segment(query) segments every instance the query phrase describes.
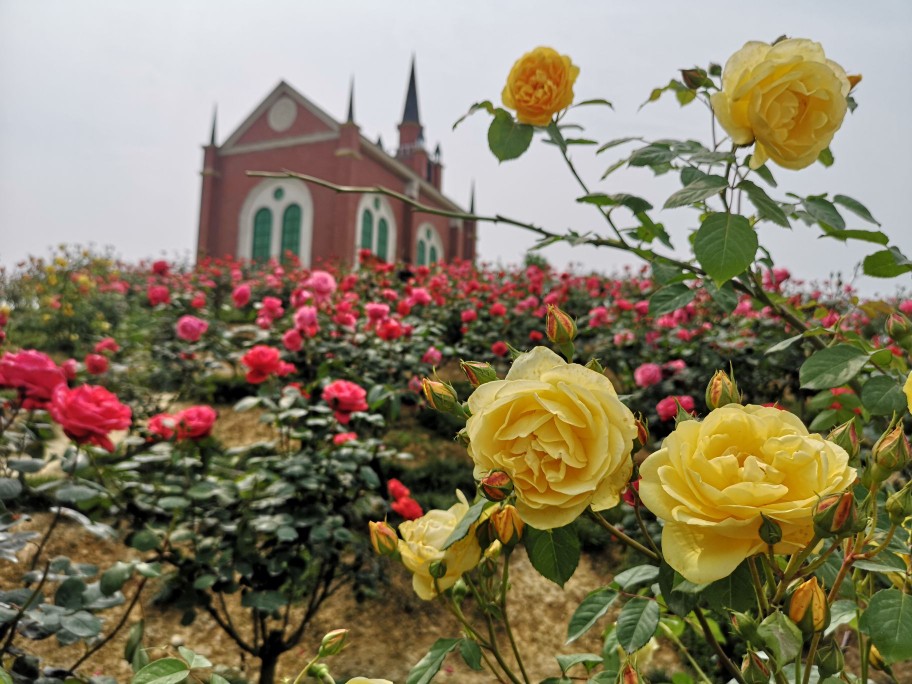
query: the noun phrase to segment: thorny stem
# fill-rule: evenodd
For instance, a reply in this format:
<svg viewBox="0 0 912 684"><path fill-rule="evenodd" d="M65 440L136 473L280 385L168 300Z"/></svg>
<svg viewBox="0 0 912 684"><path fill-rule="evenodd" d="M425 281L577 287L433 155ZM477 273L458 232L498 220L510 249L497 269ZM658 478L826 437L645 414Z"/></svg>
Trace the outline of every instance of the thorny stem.
<svg viewBox="0 0 912 684"><path fill-rule="evenodd" d="M711 646L724 667L739 684L746 684L744 679L740 670L728 657L715 637L701 609L696 606L694 612L699 622L705 638Z"/></svg>
<svg viewBox="0 0 912 684"><path fill-rule="evenodd" d="M591 508L586 510L594 520L606 530L629 546L635 549L649 558L654 561L659 562L661 559L660 555L641 544L611 524L598 513L594 511Z"/></svg>
<svg viewBox="0 0 912 684"><path fill-rule="evenodd" d="M767 598L765 589L761 580L756 564L756 560L753 556L748 559L748 564L759 608L762 616L765 617L770 613L770 607Z"/></svg>

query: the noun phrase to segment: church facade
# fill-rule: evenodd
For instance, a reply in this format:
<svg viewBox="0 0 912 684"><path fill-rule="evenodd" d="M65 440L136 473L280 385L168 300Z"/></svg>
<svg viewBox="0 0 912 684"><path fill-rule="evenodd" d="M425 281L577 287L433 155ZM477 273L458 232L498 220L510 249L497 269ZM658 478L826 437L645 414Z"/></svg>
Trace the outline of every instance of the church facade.
<svg viewBox="0 0 912 684"><path fill-rule="evenodd" d="M217 145L214 119L210 142L204 148L197 256L230 256L255 260L282 259L293 253L306 268L328 259L356 265L358 251L365 248L383 260L425 265L438 261L475 258L476 222L420 213L402 201L376 193L346 194L291 178L269 179L247 176L247 171L294 171L342 185L391 189L435 209L457 212L465 211L441 191L442 169L439 147L432 153L427 152L418 110L417 87L413 60L397 148L393 155L362 135L354 119L353 91L350 95L347 121L337 121L283 80L221 145Z"/></svg>

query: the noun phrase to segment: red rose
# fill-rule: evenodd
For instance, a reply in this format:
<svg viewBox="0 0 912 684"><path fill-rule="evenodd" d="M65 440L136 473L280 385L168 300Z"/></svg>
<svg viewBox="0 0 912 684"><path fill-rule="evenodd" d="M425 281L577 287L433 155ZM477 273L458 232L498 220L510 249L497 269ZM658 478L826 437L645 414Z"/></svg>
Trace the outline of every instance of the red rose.
<svg viewBox="0 0 912 684"><path fill-rule="evenodd" d="M0 378L5 386L18 389L24 396L23 407L29 409L46 407L56 387L67 382L64 371L54 363L52 359L45 354L35 350L24 350L17 353L5 353L0 360Z"/></svg>
<svg viewBox="0 0 912 684"><path fill-rule="evenodd" d="M335 380L325 387L322 394L323 399L334 409L337 420L344 425L350 421L350 413L358 411L364 411L368 409L368 405L366 401L366 390L355 383L345 380Z"/></svg>
<svg viewBox="0 0 912 684"><path fill-rule="evenodd" d="M197 342L208 329L210 325L206 321L191 315L185 315L178 319L176 326L176 333L178 338L193 343Z"/></svg>
<svg viewBox="0 0 912 684"><path fill-rule="evenodd" d="M236 287L233 291L231 297L236 308L243 308L249 303L251 296L251 290L250 286L246 284L243 284Z"/></svg>
<svg viewBox="0 0 912 684"><path fill-rule="evenodd" d="M147 291L148 302L150 306L154 307L160 304L170 304L170 292L166 286L157 285L155 286L150 286Z"/></svg>
<svg viewBox="0 0 912 684"><path fill-rule="evenodd" d="M410 497L405 497L395 501L391 505L392 510L398 514L403 518L407 520L414 520L419 518L423 515L423 511L419 503Z"/></svg>
<svg viewBox="0 0 912 684"><path fill-rule="evenodd" d="M497 356L502 357L507 356L509 349L506 343L502 341L497 341L491 345L491 352Z"/></svg>
<svg viewBox="0 0 912 684"><path fill-rule="evenodd" d="M106 351L109 351L113 353L120 351L120 345L111 337L105 337L97 343L94 348L95 353L100 354Z"/></svg>
<svg viewBox="0 0 912 684"><path fill-rule="evenodd" d="M175 416L165 413L159 413L149 419L147 427L148 431L153 435L164 440L169 440L174 437L176 424Z"/></svg>
<svg viewBox="0 0 912 684"><path fill-rule="evenodd" d="M657 414L662 421L666 421L675 417L678 412L678 404L687 412L693 412L695 405L694 399L686 395L680 395L678 396L669 396L659 401L656 407Z"/></svg>
<svg viewBox="0 0 912 684"><path fill-rule="evenodd" d="M182 440L200 440L210 435L218 414L212 407L205 405L199 405L186 408L173 417L177 428L177 439Z"/></svg>
<svg viewBox="0 0 912 684"><path fill-rule="evenodd" d="M393 478L387 482L387 490L389 494L395 501L410 496L410 489L397 479Z"/></svg>
<svg viewBox="0 0 912 684"><path fill-rule="evenodd" d="M132 414L131 409L120 402L116 396L104 387L85 385L70 389L64 385L59 385L54 391L49 409L51 415L62 427L66 435L79 444L94 444L112 452L115 448L108 435L111 431L130 428Z"/></svg>
<svg viewBox="0 0 912 684"><path fill-rule="evenodd" d="M256 345L241 357L241 363L249 369L246 375L246 380L251 383L258 384L267 380L269 376L278 373L282 364L280 357L280 353L278 349L265 345Z"/></svg>
<svg viewBox="0 0 912 684"><path fill-rule="evenodd" d="M99 375L107 371L109 366L107 358L99 354L88 354L85 358L85 365L88 373L94 375Z"/></svg>
<svg viewBox="0 0 912 684"><path fill-rule="evenodd" d="M152 272L157 275L161 275L164 276L168 275L170 268L168 262L164 260L158 260L152 263Z"/></svg>

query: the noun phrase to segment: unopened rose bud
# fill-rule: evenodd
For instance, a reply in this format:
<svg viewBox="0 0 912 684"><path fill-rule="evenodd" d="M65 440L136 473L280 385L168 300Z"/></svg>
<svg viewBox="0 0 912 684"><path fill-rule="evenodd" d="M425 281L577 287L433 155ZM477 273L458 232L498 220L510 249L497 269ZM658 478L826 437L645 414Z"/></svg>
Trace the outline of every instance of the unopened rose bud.
<svg viewBox="0 0 912 684"><path fill-rule="evenodd" d="M789 600L788 613L789 617L801 630L805 635L824 630L828 626L830 617L826 594L817 581L817 577L812 577L799 585L793 592Z"/></svg>
<svg viewBox="0 0 912 684"><path fill-rule="evenodd" d="M490 522L495 531L496 538L505 545L521 538L524 527L524 523L520 517L516 508L511 505L504 505L496 510L491 515Z"/></svg>
<svg viewBox="0 0 912 684"><path fill-rule="evenodd" d="M474 361L461 361L460 366L473 388L492 381L498 380L497 374L493 367L489 363Z"/></svg>
<svg viewBox="0 0 912 684"><path fill-rule="evenodd" d="M781 527L776 521L771 519L766 516L761 514L762 521L759 530L759 535L762 541L769 545L777 545L781 540L783 535Z"/></svg>
<svg viewBox="0 0 912 684"><path fill-rule="evenodd" d="M873 643L871 642L868 653L868 664L873 668L880 671L884 671L886 664L882 656L879 651Z"/></svg>
<svg viewBox="0 0 912 684"><path fill-rule="evenodd" d="M632 664L628 662L624 666L618 675L617 684L641 684L643 681L636 669Z"/></svg>
<svg viewBox="0 0 912 684"><path fill-rule="evenodd" d="M468 587L464 580L460 577L451 589L452 597L459 604L468 595L469 591Z"/></svg>
<svg viewBox="0 0 912 684"><path fill-rule="evenodd" d="M741 395L735 382L723 370L717 370L708 384L705 395L705 400L708 407L711 410L730 404L741 404Z"/></svg>
<svg viewBox="0 0 912 684"><path fill-rule="evenodd" d="M487 577L492 577L496 575L498 571L496 560L488 557L487 555L483 555L478 564L478 569L482 576Z"/></svg>
<svg viewBox="0 0 912 684"><path fill-rule="evenodd" d="M756 643L760 641L760 637L758 631L758 623L754 617L748 614L735 611L731 611L730 616L732 626L737 634L746 642L751 643Z"/></svg>
<svg viewBox="0 0 912 684"><path fill-rule="evenodd" d="M341 652L346 645L347 637L349 630L345 629L338 629L328 632L323 638L319 650L320 657L334 656Z"/></svg>
<svg viewBox="0 0 912 684"><path fill-rule="evenodd" d="M552 305L548 305L546 317L546 335L551 342L557 345L563 345L572 342L575 338L577 334L577 327L575 321L567 313Z"/></svg>
<svg viewBox="0 0 912 684"><path fill-rule="evenodd" d="M640 448L646 448L649 444L650 435L648 423L642 414L637 414L635 418L636 436L636 441Z"/></svg>
<svg viewBox="0 0 912 684"><path fill-rule="evenodd" d="M849 454L850 460L855 460L859 454L860 446L854 419L850 419L841 425L833 428L827 437L827 440L836 444L841 447Z"/></svg>
<svg viewBox="0 0 912 684"><path fill-rule="evenodd" d="M863 525L859 520L855 499L852 491L847 491L840 494L835 494L824 497L818 501L813 518L814 531L816 536L822 539L835 537L839 538L849 536L858 532Z"/></svg>
<svg viewBox="0 0 912 684"><path fill-rule="evenodd" d="M425 378L422 381L422 389L425 397L430 407L442 413L457 413L463 411L455 390L452 386L446 383Z"/></svg>
<svg viewBox="0 0 912 684"><path fill-rule="evenodd" d="M706 72L702 69L698 68L693 68L689 69L681 69L682 80L687 87L692 90L696 90L701 87L707 84L708 81Z"/></svg>
<svg viewBox="0 0 912 684"><path fill-rule="evenodd" d="M885 508L892 525L902 525L908 517L912 516L912 483L907 483L902 489L890 495L887 499Z"/></svg>
<svg viewBox="0 0 912 684"><path fill-rule="evenodd" d="M490 501L499 502L507 498L513 491L513 484L511 478L504 471L492 471L480 481L479 485L482 495Z"/></svg>
<svg viewBox="0 0 912 684"><path fill-rule="evenodd" d="M906 316L901 313L892 313L887 319L885 325L885 330L888 336L897 342L904 345L906 339L912 337L912 322Z"/></svg>
<svg viewBox="0 0 912 684"><path fill-rule="evenodd" d="M499 540L495 540L484 550L484 558L485 558L491 561L497 561L500 557L503 550L503 544Z"/></svg>
<svg viewBox="0 0 912 684"><path fill-rule="evenodd" d="M907 465L912 457L910 453L910 444L903 431L903 425L900 421L896 426L882 435L872 449L872 458L874 463L879 469L890 473L899 471Z"/></svg>
<svg viewBox="0 0 912 684"><path fill-rule="evenodd" d="M850 86L850 92L861 82L863 78L861 74L852 74L847 76Z"/></svg>
<svg viewBox="0 0 912 684"><path fill-rule="evenodd" d="M826 678L832 675L842 672L844 665L844 657L842 651L835 642L834 640L830 639L819 646L815 657L815 661L821 678Z"/></svg>
<svg viewBox="0 0 912 684"><path fill-rule="evenodd" d="M771 672L767 663L753 650L748 650L742 663L741 671L745 684L768 684Z"/></svg>
<svg viewBox="0 0 912 684"><path fill-rule="evenodd" d="M378 555L385 556L394 556L398 551L398 536L395 530L385 522L379 522L369 521L369 527L371 544Z"/></svg>
<svg viewBox="0 0 912 684"><path fill-rule="evenodd" d="M439 579L445 577L447 570L447 563L443 560L436 560L429 564L428 571L432 578Z"/></svg>

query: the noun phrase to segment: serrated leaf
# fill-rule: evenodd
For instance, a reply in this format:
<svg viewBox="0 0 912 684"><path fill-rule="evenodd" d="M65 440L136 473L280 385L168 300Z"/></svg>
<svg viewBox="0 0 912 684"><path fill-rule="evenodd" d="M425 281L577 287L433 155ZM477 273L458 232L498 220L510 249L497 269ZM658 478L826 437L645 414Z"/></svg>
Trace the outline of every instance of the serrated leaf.
<svg viewBox="0 0 912 684"><path fill-rule="evenodd" d="M719 194L728 184L727 180L721 176L711 175L703 175L671 195L664 204L665 209L691 205Z"/></svg>
<svg viewBox="0 0 912 684"><path fill-rule="evenodd" d="M894 378L884 375L880 375L871 378L862 386L861 399L865 409L873 415L887 416L901 412L908 406L901 384Z"/></svg>
<svg viewBox="0 0 912 684"><path fill-rule="evenodd" d="M527 150L531 143L533 135L533 127L526 124L517 123L509 113L501 109L497 109L494 113L494 117L488 129L488 144L492 152L500 162L514 159L519 157Z"/></svg>
<svg viewBox="0 0 912 684"><path fill-rule="evenodd" d="M777 187L777 183L768 167L764 165L754 170L754 172L768 184L772 187Z"/></svg>
<svg viewBox="0 0 912 684"><path fill-rule="evenodd" d="M467 666L476 671L481 671L483 670L481 649L475 641L467 638L462 638L459 643L459 648L460 654Z"/></svg>
<svg viewBox="0 0 912 684"><path fill-rule="evenodd" d="M778 610L762 621L757 630L758 634L763 640L765 646L775 658L778 664L782 666L792 661L801 651L803 640L799 628L786 616Z"/></svg>
<svg viewBox="0 0 912 684"><path fill-rule="evenodd" d="M65 615L60 618L60 624L62 628L81 638L88 638L93 637L100 633L102 625L101 620L88 612L82 610L73 614Z"/></svg>
<svg viewBox="0 0 912 684"><path fill-rule="evenodd" d="M485 499L481 499L469 508L466 513L453 530L442 546L443 551L447 549L455 543L466 537L472 527L482 515L484 508L490 503Z"/></svg>
<svg viewBox="0 0 912 684"><path fill-rule="evenodd" d="M565 674L572 668L580 664L585 664L588 671L593 666L602 663L602 658L599 654L585 653L577 654L557 655L556 659L560 668L562 673Z"/></svg>
<svg viewBox="0 0 912 684"><path fill-rule="evenodd" d="M630 166L639 167L666 164L674 159L676 155L668 146L651 144L636 150L632 153L627 161Z"/></svg>
<svg viewBox="0 0 912 684"><path fill-rule="evenodd" d="M700 264L710 277L720 286L746 270L753 262L759 244L756 232L745 217L736 214L716 213L707 217L695 234L693 246L694 254Z"/></svg>
<svg viewBox="0 0 912 684"><path fill-rule="evenodd" d="M856 200L850 197L843 195L834 195L833 201L849 210L867 222L880 226L882 225L874 218L866 207Z"/></svg>
<svg viewBox="0 0 912 684"><path fill-rule="evenodd" d="M839 626L850 623L855 619L858 608L857 604L853 601L845 600L837 600L830 607L830 621L824 632L824 636L828 636L834 632Z"/></svg>
<svg viewBox="0 0 912 684"><path fill-rule="evenodd" d="M607 150L626 143L636 140L640 140L640 138L634 137L626 137L617 139L608 142L599 147L595 154L599 154Z"/></svg>
<svg viewBox="0 0 912 684"><path fill-rule="evenodd" d="M840 386L850 381L867 363L869 355L860 349L848 344L839 344L832 347L825 348L816 352L803 363L799 371L799 379L802 388L817 390L828 389Z"/></svg>
<svg viewBox="0 0 912 684"><path fill-rule="evenodd" d="M820 197L811 197L804 199L803 204L806 210L817 222L824 223L832 228L839 230L845 229L846 225L844 220L833 203Z"/></svg>
<svg viewBox="0 0 912 684"><path fill-rule="evenodd" d="M574 103L571 107L578 107L592 105L601 105L606 106L613 109L613 105L610 101L603 99L589 99L578 103Z"/></svg>
<svg viewBox="0 0 912 684"><path fill-rule="evenodd" d="M185 680L189 675L189 668L182 660L175 658L164 658L149 663L136 673L131 681L131 684L176 684Z"/></svg>
<svg viewBox="0 0 912 684"><path fill-rule="evenodd" d="M646 200L637 196L624 193L614 194L610 195L602 193L595 193L578 198L576 202L594 204L598 206L624 206L631 210L633 213L644 212L652 209L652 205Z"/></svg>
<svg viewBox="0 0 912 684"><path fill-rule="evenodd" d="M606 587L591 592L583 599L571 618L568 627L568 634L566 644L571 643L585 634L602 617L606 614L618 596L618 592Z"/></svg>
<svg viewBox="0 0 912 684"><path fill-rule="evenodd" d="M523 540L530 561L533 566L541 575L562 587L572 576L578 565L580 557L580 543L575 529L571 524L564 527L543 531L527 526L524 531Z"/></svg>
<svg viewBox="0 0 912 684"><path fill-rule="evenodd" d="M659 623L659 606L656 601L643 598L633 598L624 605L617 619L616 634L618 642L625 653L632 654L644 646L652 638Z"/></svg>
<svg viewBox="0 0 912 684"><path fill-rule="evenodd" d="M709 606L718 612L723 613L728 610L747 611L755 607L754 593L743 589L752 585L752 579L747 561L740 564L729 576L710 583L703 592L703 596Z"/></svg>
<svg viewBox="0 0 912 684"><path fill-rule="evenodd" d="M205 657L196 653L190 649L179 645L178 650L181 656L188 664L191 669L212 667L212 663Z"/></svg>
<svg viewBox="0 0 912 684"><path fill-rule="evenodd" d="M472 105L467 112L467 113L460 117L452 126L452 130L454 130L468 117L478 111L484 110L491 114L494 114L494 108L490 101L481 101Z"/></svg>
<svg viewBox="0 0 912 684"><path fill-rule="evenodd" d="M686 305L692 301L696 295L695 290L683 284L679 283L663 287L656 291L649 299L649 311L651 316L656 317L672 312Z"/></svg>
<svg viewBox="0 0 912 684"><path fill-rule="evenodd" d="M616 583L624 592L633 592L638 588L654 582L658 578L659 572L659 567L652 565L645 564L630 568L616 575L613 579L613 583Z"/></svg>
<svg viewBox="0 0 912 684"><path fill-rule="evenodd" d="M747 180L742 180L738 187L744 190L751 202L757 210L759 218L764 220L768 220L783 227L790 228L790 223L785 212L780 205L767 194L762 188L751 181Z"/></svg>
<svg viewBox="0 0 912 684"><path fill-rule="evenodd" d="M830 238L845 242L850 239L872 243L885 246L889 243L889 239L887 235L878 231L871 231L856 229L837 230L823 226L824 235L820 238Z"/></svg>
<svg viewBox="0 0 912 684"><path fill-rule="evenodd" d="M447 655L457 647L461 639L441 638L436 641L428 652L414 667L407 675L406 684L429 684L439 671Z"/></svg>
<svg viewBox="0 0 912 684"><path fill-rule="evenodd" d="M867 256L863 261L863 270L864 274L872 277L891 278L896 277L905 273L912 271L912 265L896 247L879 251Z"/></svg>
<svg viewBox="0 0 912 684"><path fill-rule="evenodd" d="M875 593L859 620L859 628L869 636L887 664L912 659L912 597L894 588L890 588Z"/></svg>

